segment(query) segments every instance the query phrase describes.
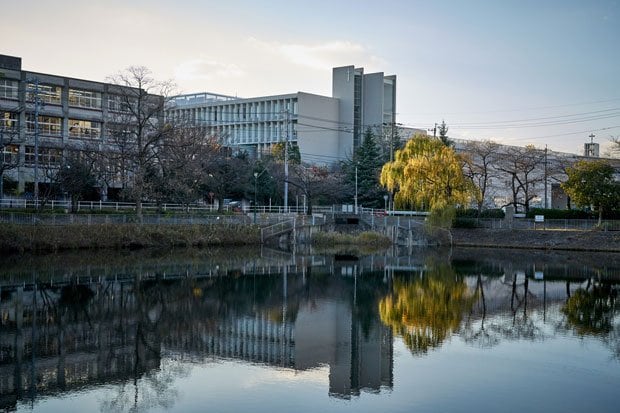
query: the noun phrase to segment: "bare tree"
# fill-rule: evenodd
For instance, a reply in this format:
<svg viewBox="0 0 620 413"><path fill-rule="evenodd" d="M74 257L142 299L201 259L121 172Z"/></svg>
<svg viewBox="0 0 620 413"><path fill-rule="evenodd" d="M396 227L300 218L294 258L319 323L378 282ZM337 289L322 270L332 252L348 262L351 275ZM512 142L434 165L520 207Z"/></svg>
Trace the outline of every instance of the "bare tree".
<svg viewBox="0 0 620 413"><path fill-rule="evenodd" d="M334 170L330 170L324 166L320 166L304 164L298 164L292 169L292 173L289 177L289 183L302 195L306 197L307 207L306 214L312 215L312 207L313 203L329 202L336 198L343 188L343 175L338 173Z"/></svg>
<svg viewBox="0 0 620 413"><path fill-rule="evenodd" d="M251 186L252 180L252 169L246 157L242 154L233 155L230 149L221 146L214 142L210 149L210 155L208 159L203 161L203 165L205 176L204 187L204 193L213 193L219 204L218 210L222 212L225 197L244 196Z"/></svg>
<svg viewBox="0 0 620 413"><path fill-rule="evenodd" d="M506 151L502 153L496 168L500 171L507 175L507 182L512 194L512 200L508 204L514 206L516 211L520 205L524 207L525 212L529 212L531 200L539 195L539 188L541 183L544 183L545 175L544 169L545 155L544 151L538 149L533 146L529 145L525 147L509 147Z"/></svg>
<svg viewBox="0 0 620 413"><path fill-rule="evenodd" d="M69 151L64 157L61 165L57 172L55 179L62 191L67 193L71 200L71 211L76 213L78 202L83 199L94 190L96 183L96 179L93 171L94 167L92 162L88 157L84 156L78 151Z"/></svg>
<svg viewBox="0 0 620 413"><path fill-rule="evenodd" d="M204 186L209 176L210 164L214 163L219 155L221 149L215 137L206 135L202 128L191 126L181 126L176 128L165 136L162 145L162 149L157 156L159 169L152 172L158 174L156 181L160 180L159 189L153 188L154 192L158 194L161 199L168 199L174 202L182 203L187 206L191 203L203 198Z"/></svg>
<svg viewBox="0 0 620 413"><path fill-rule="evenodd" d="M478 190L476 197L478 215L479 217L485 203L490 194L493 179L497 178L497 171L493 168L497 163L500 144L488 140L486 141L468 141L465 148L466 153L464 160L464 169L465 175L469 177Z"/></svg>
<svg viewBox="0 0 620 413"><path fill-rule="evenodd" d="M123 187L129 194L136 204L136 213L140 219L142 215L142 200L148 196L149 183L148 179L149 171L156 166L158 151L162 150L161 145L165 135L170 132L170 128L165 125L163 119L166 100L172 92L173 87L172 83L156 81L151 77L151 73L147 68L132 66L107 80L117 86L110 89L109 106L110 113L108 122L110 131L109 140L116 148L108 153L114 156L114 160L121 168Z"/></svg>

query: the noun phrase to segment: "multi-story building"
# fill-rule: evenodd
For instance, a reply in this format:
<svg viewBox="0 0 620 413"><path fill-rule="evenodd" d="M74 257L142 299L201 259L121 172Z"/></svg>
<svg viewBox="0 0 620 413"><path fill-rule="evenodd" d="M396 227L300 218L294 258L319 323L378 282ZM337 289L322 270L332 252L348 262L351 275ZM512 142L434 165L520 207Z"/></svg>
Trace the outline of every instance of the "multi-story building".
<svg viewBox="0 0 620 413"><path fill-rule="evenodd" d="M0 55L0 147L3 147L2 166L12 165L12 168L0 168L0 172L6 169L5 176L16 181L18 193L34 193L34 181L39 182L38 191L50 185L50 176L60 165L67 150L107 150L115 144L112 134L120 119L131 117L127 108L128 88L112 84L22 70L20 57Z"/></svg>
<svg viewBox="0 0 620 413"><path fill-rule="evenodd" d="M195 93L173 97L168 106L166 113L168 120L184 121L204 127L209 133L220 137L225 145L259 156L269 152L274 144L287 141L298 146L303 161L319 164L329 164L348 158L361 143L364 130L370 126L376 134L383 135L385 127L391 128L395 123L396 91L396 76L386 76L382 73L364 74L364 69L347 66L333 69L332 88L332 97L323 96L302 92L280 95L257 97L247 99L211 93Z"/></svg>

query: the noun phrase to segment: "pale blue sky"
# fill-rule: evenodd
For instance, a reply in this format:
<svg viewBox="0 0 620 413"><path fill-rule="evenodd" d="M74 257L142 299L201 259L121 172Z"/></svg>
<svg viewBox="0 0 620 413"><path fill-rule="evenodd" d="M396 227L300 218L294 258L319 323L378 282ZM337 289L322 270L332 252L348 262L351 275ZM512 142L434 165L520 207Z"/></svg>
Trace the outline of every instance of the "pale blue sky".
<svg viewBox="0 0 620 413"><path fill-rule="evenodd" d="M146 0L72 1L0 0L2 16L0 53L21 56L24 69L99 80L132 64L150 67L158 79L174 79L182 92L210 91L246 97L300 91L329 95L331 91L331 67L350 64L398 75L398 122L424 129L445 118L453 137L494 140L514 144L532 144L557 150L579 152L591 131L602 145L620 134L620 1L322 1L178 1ZM508 129L500 122L514 121Z"/></svg>

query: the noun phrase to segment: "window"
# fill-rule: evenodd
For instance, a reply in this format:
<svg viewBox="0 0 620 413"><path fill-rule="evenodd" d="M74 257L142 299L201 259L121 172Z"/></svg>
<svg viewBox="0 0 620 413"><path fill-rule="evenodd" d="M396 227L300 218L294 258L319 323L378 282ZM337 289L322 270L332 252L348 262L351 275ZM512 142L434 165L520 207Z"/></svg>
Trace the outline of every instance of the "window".
<svg viewBox="0 0 620 413"><path fill-rule="evenodd" d="M62 135L62 120L61 118L46 116L39 116L38 119L39 134L59 136ZM26 124L27 132L32 134L35 133L35 117L33 113L28 113L26 117Z"/></svg>
<svg viewBox="0 0 620 413"><path fill-rule="evenodd" d="M62 158L62 150L54 148L43 148L39 147L39 166L57 167L61 164ZM35 162L35 152L33 146L25 146L25 166L34 166Z"/></svg>
<svg viewBox="0 0 620 413"><path fill-rule="evenodd" d="M130 105L134 104L135 101L136 100L126 96L114 95L110 95L108 98L108 110L116 112L131 112L131 108Z"/></svg>
<svg viewBox="0 0 620 413"><path fill-rule="evenodd" d="M5 79L0 79L0 98L11 99L18 99L18 81Z"/></svg>
<svg viewBox="0 0 620 413"><path fill-rule="evenodd" d="M56 86L39 84L38 87L38 95L40 100L45 103L59 105L61 104L61 92L62 88L60 86ZM27 94L26 99L30 102L34 102L35 98L36 90L36 84L29 83L27 87Z"/></svg>
<svg viewBox="0 0 620 413"><path fill-rule="evenodd" d="M6 164L16 164L19 160L19 147L16 145L7 145L3 147L2 155L3 157L3 162Z"/></svg>
<svg viewBox="0 0 620 413"><path fill-rule="evenodd" d="M81 90L77 89L69 89L69 105L74 106L88 108L101 108L101 93L92 91Z"/></svg>
<svg viewBox="0 0 620 413"><path fill-rule="evenodd" d="M18 131L18 114L13 112L6 112L0 111L0 130L9 131Z"/></svg>
<svg viewBox="0 0 620 413"><path fill-rule="evenodd" d="M135 136L137 132L136 128L130 125L112 124L108 123L107 133L107 137L108 141L114 142L119 145L123 145L135 141Z"/></svg>
<svg viewBox="0 0 620 413"><path fill-rule="evenodd" d="M73 138L98 139L100 138L101 130L101 124L100 122L81 120L69 119L69 136Z"/></svg>

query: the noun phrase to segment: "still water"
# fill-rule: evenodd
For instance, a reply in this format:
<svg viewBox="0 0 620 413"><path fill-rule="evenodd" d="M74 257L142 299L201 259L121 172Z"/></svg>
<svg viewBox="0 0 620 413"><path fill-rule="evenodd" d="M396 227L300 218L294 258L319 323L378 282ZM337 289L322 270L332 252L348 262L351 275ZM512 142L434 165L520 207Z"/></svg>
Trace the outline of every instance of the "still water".
<svg viewBox="0 0 620 413"><path fill-rule="evenodd" d="M314 252L292 254L269 250L141 252L5 257L0 268L0 411L75 412L206 412L380 412L620 412L620 308L617 297L620 277L620 257L616 255L460 249L448 251Z"/></svg>

